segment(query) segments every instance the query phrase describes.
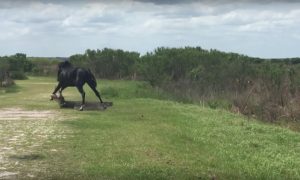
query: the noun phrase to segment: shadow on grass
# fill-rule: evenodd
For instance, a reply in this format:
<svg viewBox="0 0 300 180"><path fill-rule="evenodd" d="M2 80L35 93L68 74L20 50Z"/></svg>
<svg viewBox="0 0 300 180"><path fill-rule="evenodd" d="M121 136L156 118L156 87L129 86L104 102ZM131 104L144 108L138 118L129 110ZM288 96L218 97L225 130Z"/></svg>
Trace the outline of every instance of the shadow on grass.
<svg viewBox="0 0 300 180"><path fill-rule="evenodd" d="M19 155L14 155L10 156L11 159L22 160L29 160L27 161L36 160L41 160L45 158L45 156L40 154L23 154Z"/></svg>

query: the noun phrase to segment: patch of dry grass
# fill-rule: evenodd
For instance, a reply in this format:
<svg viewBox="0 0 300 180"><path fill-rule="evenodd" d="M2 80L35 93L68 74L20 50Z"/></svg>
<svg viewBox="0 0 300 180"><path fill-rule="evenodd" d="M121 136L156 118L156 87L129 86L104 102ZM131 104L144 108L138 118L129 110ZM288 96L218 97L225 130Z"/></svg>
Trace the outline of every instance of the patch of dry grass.
<svg viewBox="0 0 300 180"><path fill-rule="evenodd" d="M48 95L55 83L49 82L46 77L42 79L34 78L30 81L17 81L18 87L19 90L15 92L0 94L0 102L1 100L0 110L0 179L20 179L37 178L41 174L46 171L49 166L50 157L64 150L52 145L55 143L59 143L68 137L72 136L72 131L60 123L64 120L68 119L68 115L62 114L60 110L49 110L49 106L56 106L49 102ZM44 103L44 107L40 105Z"/></svg>

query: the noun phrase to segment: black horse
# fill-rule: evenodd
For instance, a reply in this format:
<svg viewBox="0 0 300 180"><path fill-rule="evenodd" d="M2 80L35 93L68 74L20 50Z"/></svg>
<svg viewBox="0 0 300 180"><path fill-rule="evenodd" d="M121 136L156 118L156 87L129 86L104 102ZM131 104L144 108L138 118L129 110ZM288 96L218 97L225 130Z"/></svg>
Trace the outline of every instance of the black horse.
<svg viewBox="0 0 300 180"><path fill-rule="evenodd" d="M94 76L89 69L85 69L77 67L73 67L71 63L69 61L65 61L58 64L58 71L57 78L58 84L52 94L51 99L52 100L54 95L55 97L58 90L60 94L61 97L62 95L62 91L67 87L69 87L76 86L82 97L82 102L81 106L79 110L83 110L83 108L85 104L85 93L83 89L84 84L87 83L92 90L93 90L95 94L99 99L102 104L103 102L99 93L96 88L97 84L96 80Z"/></svg>

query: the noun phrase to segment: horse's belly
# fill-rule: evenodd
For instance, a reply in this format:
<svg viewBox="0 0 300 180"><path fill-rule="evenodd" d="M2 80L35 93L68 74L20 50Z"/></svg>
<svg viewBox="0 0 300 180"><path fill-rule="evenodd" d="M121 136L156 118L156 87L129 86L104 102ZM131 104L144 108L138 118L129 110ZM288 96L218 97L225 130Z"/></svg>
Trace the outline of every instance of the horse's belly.
<svg viewBox="0 0 300 180"><path fill-rule="evenodd" d="M73 86L75 86L75 82L69 81L61 81L62 86L68 87Z"/></svg>

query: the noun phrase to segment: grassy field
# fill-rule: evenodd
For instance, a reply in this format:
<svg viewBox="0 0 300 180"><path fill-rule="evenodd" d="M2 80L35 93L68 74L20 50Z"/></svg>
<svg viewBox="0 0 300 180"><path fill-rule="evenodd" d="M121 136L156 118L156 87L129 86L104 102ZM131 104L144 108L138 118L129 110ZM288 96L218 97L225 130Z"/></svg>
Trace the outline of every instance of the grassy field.
<svg viewBox="0 0 300 180"><path fill-rule="evenodd" d="M57 103L49 101L49 97L56 83L54 78L31 77L29 80L17 81L17 85L7 90L0 90L0 109L14 108L21 112L38 112L41 116L44 112L48 116L35 117L25 116L18 119L10 119L0 118L0 150L0 176L8 178L33 179L164 179L300 179L300 134L287 129L261 123L254 120L249 120L241 116L221 110L215 110L200 106L179 103L167 100L169 96L157 90L142 82L124 81L99 81L100 90L105 101L114 101L114 106L104 111L85 111L81 112L69 109L59 109ZM80 96L74 87L65 90L64 95L67 100L80 100ZM90 90L86 88L88 102L97 100Z"/></svg>

